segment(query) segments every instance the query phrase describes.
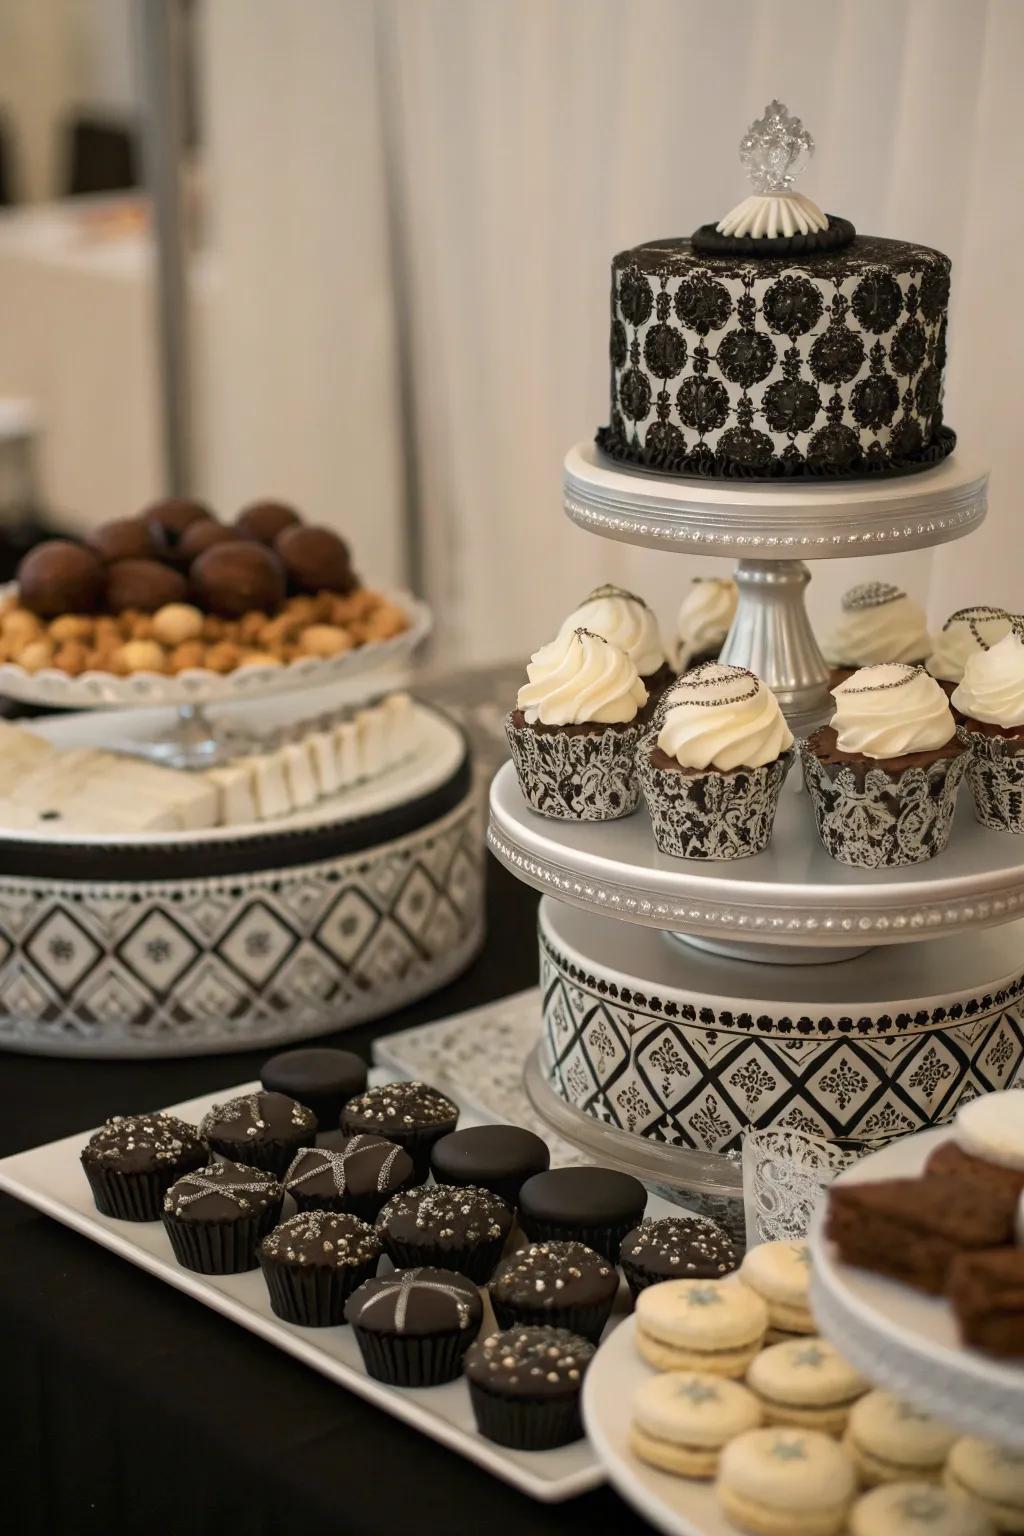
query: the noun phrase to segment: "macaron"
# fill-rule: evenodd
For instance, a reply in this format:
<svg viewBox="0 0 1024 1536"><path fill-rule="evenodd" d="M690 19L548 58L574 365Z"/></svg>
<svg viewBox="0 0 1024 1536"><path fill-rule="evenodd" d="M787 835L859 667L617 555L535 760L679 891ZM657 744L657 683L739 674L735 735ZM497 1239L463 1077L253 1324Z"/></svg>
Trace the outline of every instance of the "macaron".
<svg viewBox="0 0 1024 1536"><path fill-rule="evenodd" d="M862 1495L853 1506L849 1520L849 1536L995 1536L995 1528L976 1501L943 1489L933 1483L908 1481L881 1485Z"/></svg>
<svg viewBox="0 0 1024 1536"><path fill-rule="evenodd" d="M1024 1095L1017 1089L982 1094L959 1108L954 1125L954 1138L957 1145L968 1154L1005 1168L1024 1170Z"/></svg>
<svg viewBox="0 0 1024 1536"><path fill-rule="evenodd" d="M944 1478L946 1489L974 1498L998 1530L1003 1533L1024 1533L1024 1451L1002 1448L989 1441L976 1437L963 1437L956 1440L950 1452Z"/></svg>
<svg viewBox="0 0 1024 1536"><path fill-rule="evenodd" d="M715 1477L722 1448L741 1433L761 1426L763 1412L754 1394L737 1382L706 1373L674 1372L648 1378L634 1394L630 1446L633 1454L646 1463L673 1474L687 1478L708 1479Z"/></svg>
<svg viewBox="0 0 1024 1536"><path fill-rule="evenodd" d="M679 1279L648 1287L636 1298L636 1345L641 1356L658 1371L705 1371L717 1376L742 1378L763 1343L767 1324L767 1309L762 1299L738 1280Z"/></svg>
<svg viewBox="0 0 1024 1536"><path fill-rule="evenodd" d="M716 1491L721 1508L728 1519L751 1536L840 1536L857 1487L852 1466L835 1440L816 1431L773 1428L752 1429L732 1440L721 1453Z"/></svg>
<svg viewBox="0 0 1024 1536"><path fill-rule="evenodd" d="M868 1391L869 1384L828 1341L818 1337L804 1336L769 1346L756 1356L748 1370L746 1380L761 1402L766 1424L812 1428L828 1434L840 1434L845 1429L853 1403Z"/></svg>
<svg viewBox="0 0 1024 1536"><path fill-rule="evenodd" d="M814 1334L817 1330L809 1305L810 1257L807 1244L801 1242L775 1241L760 1244L748 1250L739 1269L743 1281L763 1298L768 1308L770 1342L794 1334Z"/></svg>
<svg viewBox="0 0 1024 1536"><path fill-rule="evenodd" d="M855 1465L861 1480L867 1486L905 1480L938 1481L947 1455L956 1438L956 1433L930 1414L884 1390L874 1390L859 1399L851 1409L843 1444Z"/></svg>

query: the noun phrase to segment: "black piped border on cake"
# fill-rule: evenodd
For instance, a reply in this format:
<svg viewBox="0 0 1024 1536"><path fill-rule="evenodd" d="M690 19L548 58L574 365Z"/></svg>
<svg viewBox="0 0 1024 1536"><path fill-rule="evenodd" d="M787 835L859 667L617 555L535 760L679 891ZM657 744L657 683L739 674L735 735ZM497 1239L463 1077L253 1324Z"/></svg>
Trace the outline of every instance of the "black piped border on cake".
<svg viewBox="0 0 1024 1536"><path fill-rule="evenodd" d="M863 455L840 467L826 464L809 464L800 456L774 458L768 466L746 466L705 446L681 454L671 450L649 449L632 441L617 426L599 427L595 440L599 449L611 459L667 475L714 479L732 479L756 482L780 479L828 479L893 478L921 472L941 462L954 451L957 439L954 430L944 425L935 430L929 444L916 452L899 457L880 459Z"/></svg>
<svg viewBox="0 0 1024 1536"><path fill-rule="evenodd" d="M824 254L842 249L850 245L856 237L855 227L850 221L834 215L827 215L828 223L826 230L788 236L761 238L720 234L714 224L706 224L698 228L691 237L692 248L702 253L717 256L737 256L766 258L796 255Z"/></svg>

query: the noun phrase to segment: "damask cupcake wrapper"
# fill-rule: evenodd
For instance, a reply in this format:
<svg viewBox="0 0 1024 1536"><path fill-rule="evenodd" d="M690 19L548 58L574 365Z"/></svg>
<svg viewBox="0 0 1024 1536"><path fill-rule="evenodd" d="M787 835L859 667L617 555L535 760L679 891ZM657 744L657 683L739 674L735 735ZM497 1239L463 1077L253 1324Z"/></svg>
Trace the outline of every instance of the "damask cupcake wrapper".
<svg viewBox="0 0 1024 1536"><path fill-rule="evenodd" d="M957 791L967 769L968 754L941 758L923 767L911 767L895 776L879 765L859 775L849 767L828 770L804 744L800 745L805 783L812 801L818 832L826 851L840 863L863 868L894 867L927 861L942 851L948 842L955 808Z"/></svg>
<svg viewBox="0 0 1024 1536"><path fill-rule="evenodd" d="M634 812L639 799L639 785L633 760L640 735L640 725L575 734L556 730L537 730L527 725L517 726L511 713L506 719L506 733L522 791L531 807L542 815L565 820L600 821L616 819Z"/></svg>
<svg viewBox="0 0 1024 1536"><path fill-rule="evenodd" d="M977 820L985 826L1018 834L1024 833L1024 754L1022 742L970 731L962 726L957 734L969 748L966 772L974 803Z"/></svg>
<svg viewBox="0 0 1024 1536"><path fill-rule="evenodd" d="M708 860L731 860L761 853L770 840L782 785L795 757L791 750L772 763L756 768L741 768L727 774L713 770L698 775L656 768L650 761L651 736L646 738L638 752L637 767L657 846L661 852L680 858Z"/></svg>

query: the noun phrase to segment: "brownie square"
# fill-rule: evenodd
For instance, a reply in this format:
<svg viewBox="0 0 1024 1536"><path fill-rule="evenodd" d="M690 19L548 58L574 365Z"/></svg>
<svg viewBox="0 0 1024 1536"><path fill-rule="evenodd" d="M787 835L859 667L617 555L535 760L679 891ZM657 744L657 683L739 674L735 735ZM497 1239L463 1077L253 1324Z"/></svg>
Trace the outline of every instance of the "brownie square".
<svg viewBox="0 0 1024 1536"><path fill-rule="evenodd" d="M1007 1247L986 1251L959 1255L952 1263L949 1276L948 1294L958 1321L963 1341L993 1355L1006 1357L1024 1356L1024 1248Z"/></svg>
<svg viewBox="0 0 1024 1536"><path fill-rule="evenodd" d="M972 1181L1003 1195L1013 1206L1024 1189L1024 1171L997 1165L963 1151L952 1138L941 1143L928 1157L924 1170L926 1175L938 1175Z"/></svg>
<svg viewBox="0 0 1024 1536"><path fill-rule="evenodd" d="M895 1278L930 1294L943 1294L952 1260L960 1252L995 1248L1012 1240L1013 1204L974 1181L932 1176L924 1178L833 1185L829 1191L825 1234L837 1244L840 1258L847 1263Z"/></svg>

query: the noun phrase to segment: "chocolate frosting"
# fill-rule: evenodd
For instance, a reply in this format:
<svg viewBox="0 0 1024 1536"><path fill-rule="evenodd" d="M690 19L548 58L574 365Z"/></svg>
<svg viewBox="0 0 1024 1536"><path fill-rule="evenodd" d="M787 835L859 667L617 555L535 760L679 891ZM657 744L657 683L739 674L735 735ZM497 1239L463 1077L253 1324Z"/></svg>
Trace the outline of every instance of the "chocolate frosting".
<svg viewBox="0 0 1024 1536"><path fill-rule="evenodd" d="M646 1205L647 1196L643 1185L630 1175L614 1170L592 1167L565 1167L537 1174L524 1184L520 1194L520 1209L523 1216L586 1227L612 1225L641 1216Z"/></svg>
<svg viewBox="0 0 1024 1536"><path fill-rule="evenodd" d="M378 1333L423 1337L445 1332L476 1330L482 1321L483 1309L479 1291L468 1279L453 1271L428 1267L397 1270L365 1281L350 1297L345 1308L345 1320L356 1327Z"/></svg>
<svg viewBox="0 0 1024 1536"><path fill-rule="evenodd" d="M272 1175L236 1162L224 1161L188 1173L171 1186L164 1198L164 1210L179 1220L216 1223L248 1219L283 1200L283 1188Z"/></svg>
<svg viewBox="0 0 1024 1536"><path fill-rule="evenodd" d="M385 1231L398 1242L414 1244L429 1243L437 1248L455 1250L504 1238L511 1228L512 1216L506 1204L489 1190L473 1186L429 1185L400 1191L391 1198L379 1213L376 1224L377 1231Z"/></svg>
<svg viewBox="0 0 1024 1536"><path fill-rule="evenodd" d="M576 1394L586 1370L595 1353L595 1345L565 1329L533 1326L507 1330L489 1335L471 1346L465 1361L465 1373L470 1381L497 1395L530 1398L553 1398Z"/></svg>
<svg viewBox="0 0 1024 1536"><path fill-rule="evenodd" d="M90 1139L80 1155L83 1163L127 1174L152 1172L174 1168L185 1170L202 1166L209 1161L209 1149L195 1127L171 1115L156 1113L150 1114L111 1117Z"/></svg>
<svg viewBox="0 0 1024 1536"><path fill-rule="evenodd" d="M926 751L905 754L897 757L877 759L860 754L842 752L838 747L836 733L832 726L822 726L807 740L807 747L825 767L849 767L866 771L879 768L892 774L898 774L911 767L924 767L942 759L958 757L967 748L954 736L942 746Z"/></svg>
<svg viewBox="0 0 1024 1536"><path fill-rule="evenodd" d="M316 1134L317 1118L309 1109L283 1094L263 1091L257 1091L213 1106L202 1119L200 1130L212 1142L220 1141L241 1146L248 1144L259 1145L280 1139L293 1140L299 1135Z"/></svg>
<svg viewBox="0 0 1024 1536"><path fill-rule="evenodd" d="M740 1256L727 1233L712 1219L698 1216L684 1216L644 1220L623 1239L620 1254L621 1260L648 1274L663 1278L717 1278L736 1270Z"/></svg>
<svg viewBox="0 0 1024 1536"><path fill-rule="evenodd" d="M316 1114L323 1130L328 1129L330 1120L336 1120L345 1102L366 1089L367 1069L365 1061L353 1052L329 1048L301 1048L280 1053L265 1061L260 1076L265 1089L286 1094L306 1105Z"/></svg>
<svg viewBox="0 0 1024 1536"><path fill-rule="evenodd" d="M338 1150L319 1147L303 1149L296 1155L284 1178L285 1189L290 1193L300 1192L305 1197L363 1196L382 1193L402 1187L412 1177L413 1163L408 1154L394 1143L383 1138L366 1135L357 1135L346 1140Z"/></svg>
<svg viewBox="0 0 1024 1536"><path fill-rule="evenodd" d="M546 1170L549 1164L550 1154L544 1141L531 1131L515 1126L498 1124L472 1127L453 1132L439 1140L431 1150L431 1167L437 1182L480 1183L489 1187L492 1180L512 1180Z"/></svg>
<svg viewBox="0 0 1024 1536"><path fill-rule="evenodd" d="M260 1252L269 1259L306 1268L313 1266L334 1269L360 1266L368 1263L381 1254L382 1246L371 1226L350 1215L314 1210L297 1214L279 1225L262 1241Z"/></svg>
<svg viewBox="0 0 1024 1536"><path fill-rule="evenodd" d="M517 1251L498 1266L490 1282L491 1294L508 1306L521 1306L534 1311L544 1308L599 1304L615 1294L618 1287L618 1277L615 1267L591 1249L576 1241L552 1241L532 1244Z"/></svg>
<svg viewBox="0 0 1024 1536"><path fill-rule="evenodd" d="M436 1089L417 1081L400 1081L371 1088L349 1101L343 1112L342 1129L354 1133L360 1131L387 1136L392 1131L408 1136L419 1129L433 1128L449 1124L453 1130L459 1115L458 1107Z"/></svg>

